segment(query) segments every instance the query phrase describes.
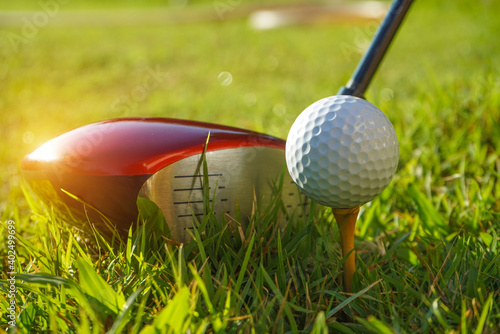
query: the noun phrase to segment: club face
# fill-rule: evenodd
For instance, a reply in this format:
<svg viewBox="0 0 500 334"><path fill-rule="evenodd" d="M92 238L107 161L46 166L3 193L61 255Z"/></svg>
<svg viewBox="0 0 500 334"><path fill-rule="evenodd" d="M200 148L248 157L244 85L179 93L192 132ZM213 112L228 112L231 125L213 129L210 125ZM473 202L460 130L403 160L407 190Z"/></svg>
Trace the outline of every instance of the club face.
<svg viewBox="0 0 500 334"><path fill-rule="evenodd" d="M200 192L192 190L188 192L172 191L187 184L199 183L202 177L193 177L200 174L200 158L210 132L206 155L209 171L210 184L219 184L224 187L215 192L215 200L221 202L213 207L220 213L225 212L230 215L235 211L237 202L244 220L250 215L255 191L256 199L269 198L274 186L271 181L280 176L284 166L284 141L276 138L245 130L204 123L169 119L146 118L142 119L117 119L85 126L66 133L46 143L24 158L22 166L24 175L40 197L64 215L71 224L78 225L75 221L86 221L90 218L98 228L109 223L125 234L132 223L136 221L138 213L136 203L139 193L144 194L162 210L175 238L186 240L187 219L200 214ZM285 201L285 208L298 207L298 191L286 172L283 193L295 194ZM191 177L176 177L185 174Z"/></svg>
<svg viewBox="0 0 500 334"><path fill-rule="evenodd" d="M204 217L204 178L202 164L204 158L208 168L208 173L205 178L208 182L210 203L216 216L222 218L225 214L235 219L237 210L241 218L242 228L245 232L250 217L255 208L277 199L280 178L282 175L281 196L283 206L278 223L281 228L285 227L287 218L295 212L298 216L307 214L307 200L299 192L297 187L288 174L284 173L284 151L280 149L264 147L242 147L229 149L207 152L204 157L200 154L191 156L168 166L157 172L146 181L141 189L141 194L154 202L162 211L174 239L178 241L186 241L190 239L190 230L193 226L193 217Z"/></svg>

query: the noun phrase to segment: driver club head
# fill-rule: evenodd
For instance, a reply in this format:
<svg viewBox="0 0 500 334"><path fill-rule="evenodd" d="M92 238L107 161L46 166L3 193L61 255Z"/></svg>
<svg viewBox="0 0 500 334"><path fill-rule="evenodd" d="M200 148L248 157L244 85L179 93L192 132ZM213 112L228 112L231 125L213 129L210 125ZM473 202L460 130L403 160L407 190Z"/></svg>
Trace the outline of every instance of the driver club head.
<svg viewBox="0 0 500 334"><path fill-rule="evenodd" d="M282 199L286 212L281 213L281 225L285 224L286 216L296 211L298 216L307 213L307 199L301 195L287 172L283 173L285 165L285 141L274 137L242 129L200 122L163 118L125 118L105 121L84 126L65 133L47 142L25 157L22 162L22 171L35 193L46 203L50 204L72 224L84 228L87 221L92 221L99 230L106 232L106 223L111 223L120 233L125 234L138 217L137 198L144 197L155 203L164 215L173 239L181 242L190 239L189 229L193 227L193 217L204 216L202 159L204 150L208 169L210 200L217 218L224 214L234 217L238 209L244 226L250 218L255 200L271 201L275 192L276 180L283 175Z"/></svg>

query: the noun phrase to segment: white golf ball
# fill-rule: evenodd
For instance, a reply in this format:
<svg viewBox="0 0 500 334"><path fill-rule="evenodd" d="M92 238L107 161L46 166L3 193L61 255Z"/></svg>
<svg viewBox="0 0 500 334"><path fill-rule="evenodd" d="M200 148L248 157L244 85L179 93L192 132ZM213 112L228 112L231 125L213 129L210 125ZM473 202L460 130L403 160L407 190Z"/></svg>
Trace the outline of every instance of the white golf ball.
<svg viewBox="0 0 500 334"><path fill-rule="evenodd" d="M334 208L354 208L372 200L384 190L390 182L397 168L399 155L398 142L394 128L384 113L366 100L357 97L340 95L325 98L316 102L303 111L294 122L289 133L286 144L286 163L291 177L307 196L323 205Z"/></svg>

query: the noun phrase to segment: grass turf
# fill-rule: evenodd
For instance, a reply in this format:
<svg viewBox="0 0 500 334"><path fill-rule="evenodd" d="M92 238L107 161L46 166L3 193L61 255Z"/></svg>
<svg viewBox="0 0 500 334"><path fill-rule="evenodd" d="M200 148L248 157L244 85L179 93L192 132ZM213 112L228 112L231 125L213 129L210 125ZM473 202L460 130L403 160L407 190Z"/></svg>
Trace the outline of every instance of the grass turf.
<svg viewBox="0 0 500 334"><path fill-rule="evenodd" d="M254 219L254 227L235 239L209 213L200 223L199 232L209 229L214 237L195 241L180 248L163 242L161 220L156 215L144 215L148 223L113 248L97 234L84 235L68 226L24 190L18 164L22 156L54 136L75 127L106 118L126 116L157 116L187 118L242 127L283 137L300 111L319 98L334 94L349 77L377 23L292 27L266 32L254 31L242 20L181 25L131 27L44 27L24 44L12 44L12 34L22 35L21 28L2 28L0 56L0 118L3 137L0 148L2 167L2 221L15 220L17 228L17 272L27 274L17 281L18 325L23 332L66 332L99 333L105 330L137 333L174 332L284 332L313 331L351 332L496 333L500 325L499 184L500 92L499 45L496 41L498 3L486 1L438 4L424 0L416 2L366 97L388 114L399 136L401 153L399 169L391 186L378 198L362 208L356 239L358 266L353 295L344 295L337 279L342 274L338 232L327 209L307 221L293 219L286 231L275 230L276 206L262 207ZM133 94L151 70L159 73L158 87L140 97ZM7 299L1 299L2 323L6 323ZM233 80L228 87L219 74L230 72ZM7 268L7 247L1 247L3 265ZM7 291L6 273L2 271L2 291ZM7 230L3 228L0 239L7 246Z"/></svg>

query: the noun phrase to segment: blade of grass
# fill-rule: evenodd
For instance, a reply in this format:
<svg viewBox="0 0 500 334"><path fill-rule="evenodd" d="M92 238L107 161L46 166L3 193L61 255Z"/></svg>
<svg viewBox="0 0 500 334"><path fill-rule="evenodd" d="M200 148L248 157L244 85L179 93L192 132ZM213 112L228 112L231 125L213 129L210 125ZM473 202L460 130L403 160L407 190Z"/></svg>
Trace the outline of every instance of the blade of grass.
<svg viewBox="0 0 500 334"><path fill-rule="evenodd" d="M490 294L487 299L483 306L479 320L478 324L474 332L474 334L479 334L483 333L483 330L486 323L486 320L492 307L493 303L493 297L494 293L490 293Z"/></svg>

